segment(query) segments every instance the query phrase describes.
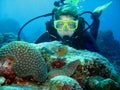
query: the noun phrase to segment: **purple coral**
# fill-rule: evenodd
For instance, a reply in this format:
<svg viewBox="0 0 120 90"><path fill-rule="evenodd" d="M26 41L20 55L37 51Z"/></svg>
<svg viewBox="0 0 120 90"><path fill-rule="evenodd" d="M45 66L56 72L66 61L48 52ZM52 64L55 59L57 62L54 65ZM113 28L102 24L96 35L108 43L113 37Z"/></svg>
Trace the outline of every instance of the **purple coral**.
<svg viewBox="0 0 120 90"><path fill-rule="evenodd" d="M65 60L63 60L58 58L54 60L51 64L52 67L55 68L60 68L66 64Z"/></svg>

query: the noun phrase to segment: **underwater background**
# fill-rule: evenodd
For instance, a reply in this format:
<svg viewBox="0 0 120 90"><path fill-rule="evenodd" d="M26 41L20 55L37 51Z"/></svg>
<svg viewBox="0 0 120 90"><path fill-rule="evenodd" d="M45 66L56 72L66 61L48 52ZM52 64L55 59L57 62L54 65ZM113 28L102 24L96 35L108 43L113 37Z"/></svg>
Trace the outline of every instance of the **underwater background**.
<svg viewBox="0 0 120 90"><path fill-rule="evenodd" d="M0 31L1 33L12 32L16 34L17 34L20 28L23 25L29 20L33 18L41 15L46 14L51 12L54 6L54 1L56 0L43 0L45 1L37 0L0 0ZM99 6L103 5L109 2L110 1L112 1L112 4L105 10L103 12L100 18L100 22L101 20L99 31L111 30L113 32L115 39L119 40L120 42L120 24L119 26L120 16L119 18L120 14L119 12L120 6L120 1L118 0L84 0L80 0L80 1L79 5L78 5L81 10L81 12L86 11L92 11ZM46 31L45 24L45 22L49 20L52 17L45 17L35 20L27 25L22 31L21 36L25 41L30 42L34 42L42 33Z"/></svg>
<svg viewBox="0 0 120 90"><path fill-rule="evenodd" d="M96 41L98 45L100 52L98 53L85 50L77 50L68 46L66 46L57 41L34 44L34 43L39 37L41 35L46 31L45 23L52 18L51 16L39 18L27 24L22 30L20 34L20 41L18 41L18 32L20 31L21 27L25 25L25 23L34 18L38 16L46 14L51 13L54 6L54 2L57 0L0 0L0 90L58 90L120 90L120 31L120 27L119 23L120 19L120 15L119 11L120 7L120 0L80 0L78 7L80 8L80 12L89 11L94 11L98 7L106 4L112 1L112 3L108 8L103 11L100 17L100 24L98 37ZM90 24L92 23L91 16L89 15L83 15L84 19ZM79 0L72 0L77 2ZM71 0L65 0L70 2Z"/></svg>

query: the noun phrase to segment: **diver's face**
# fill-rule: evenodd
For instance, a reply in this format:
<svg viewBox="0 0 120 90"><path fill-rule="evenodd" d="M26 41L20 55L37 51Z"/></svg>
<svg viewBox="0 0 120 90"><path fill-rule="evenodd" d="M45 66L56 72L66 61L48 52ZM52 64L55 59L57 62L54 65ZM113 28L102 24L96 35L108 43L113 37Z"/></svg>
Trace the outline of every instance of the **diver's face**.
<svg viewBox="0 0 120 90"><path fill-rule="evenodd" d="M75 21L75 18L69 15L61 15L59 19L60 20L55 20L58 21L56 27L58 24L58 28L57 31L58 35L62 38L65 36L69 36L70 37L74 34L76 27L74 26L77 26L78 22L79 21ZM74 27L74 28L73 29L73 27Z"/></svg>

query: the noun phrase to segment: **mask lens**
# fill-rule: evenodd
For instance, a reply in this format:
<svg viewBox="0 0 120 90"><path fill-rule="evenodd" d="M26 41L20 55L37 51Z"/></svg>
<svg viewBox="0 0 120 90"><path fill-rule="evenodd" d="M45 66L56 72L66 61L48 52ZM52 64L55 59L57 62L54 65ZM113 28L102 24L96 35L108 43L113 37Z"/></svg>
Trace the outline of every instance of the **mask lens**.
<svg viewBox="0 0 120 90"><path fill-rule="evenodd" d="M65 24L66 23L60 20L58 20L54 22L54 27L58 30L64 29L63 28Z"/></svg>
<svg viewBox="0 0 120 90"><path fill-rule="evenodd" d="M55 22L54 20L54 25L55 29L60 30L64 30L64 29L67 25L68 29L69 30L76 30L78 26L78 21L72 20L56 20Z"/></svg>
<svg viewBox="0 0 120 90"><path fill-rule="evenodd" d="M70 30L74 30L77 29L77 21L69 21L67 24Z"/></svg>

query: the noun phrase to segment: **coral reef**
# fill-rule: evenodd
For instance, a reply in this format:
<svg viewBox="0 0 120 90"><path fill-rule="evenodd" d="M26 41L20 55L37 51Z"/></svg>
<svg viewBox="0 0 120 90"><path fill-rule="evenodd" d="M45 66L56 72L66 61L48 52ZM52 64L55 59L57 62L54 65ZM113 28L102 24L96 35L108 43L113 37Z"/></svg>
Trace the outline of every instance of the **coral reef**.
<svg viewBox="0 0 120 90"><path fill-rule="evenodd" d="M71 47L60 44L58 41L48 42L37 44L29 43L21 41L14 41L4 46L0 49L0 60L1 66L6 66L15 73L15 77L17 81L21 80L29 83L25 84L27 83L22 83L25 87L22 88L28 88L28 90L30 85L32 90L32 88L35 88L35 90L96 90L96 88L99 90L119 90L120 88L120 78L113 66L108 60L108 59L97 53L88 51L86 50L77 50ZM16 80L11 82L13 83L8 85L7 87L5 83L2 83L7 79L2 73L0 76L6 78L0 80L2 84L1 85L0 89L3 89L8 87L11 88L21 88L21 82L17 84L16 82L17 86L13 85L14 82L15 85ZM30 76L29 75L33 76L32 80L30 79L26 79ZM42 78L45 82L39 84ZM8 65L7 66L9 59L11 63L12 64ZM22 77L26 76L25 77L25 78ZM37 80L38 82L35 81Z"/></svg>
<svg viewBox="0 0 120 90"><path fill-rule="evenodd" d="M95 77L90 77L87 83L90 87L92 90L96 90L94 89L97 88L97 90L119 90L119 84L117 83L113 80L109 78L105 79L103 77L97 76L93 76ZM88 89L89 89L89 88L88 87Z"/></svg>
<svg viewBox="0 0 120 90"><path fill-rule="evenodd" d="M6 58L6 57L10 56L9 57L12 57L12 59L10 58L9 58L9 62L10 60L11 62L13 58L14 62L11 66L12 69L15 74L20 77L31 77L37 81L43 82L47 77L47 68L46 64L44 60L41 56L41 53L39 51L29 44L25 42L19 41L16 41L12 42L8 44L3 46L0 50L0 55L1 63L5 68L7 67L3 65L6 63L5 61L3 62L2 60L6 60L7 62ZM3 69L2 66L1 69Z"/></svg>
<svg viewBox="0 0 120 90"><path fill-rule="evenodd" d="M49 65L53 67L51 68L60 68L66 64L66 62L65 61L58 58L54 60L53 61L53 62L49 63L52 65Z"/></svg>
<svg viewBox="0 0 120 90"><path fill-rule="evenodd" d="M49 83L48 81L50 88L50 90L83 90L79 84L76 80L70 77L62 75L58 75L60 76L55 76L54 78L50 79Z"/></svg>
<svg viewBox="0 0 120 90"><path fill-rule="evenodd" d="M118 72L120 75L120 54L119 56L120 52L120 42L115 39L113 35L113 32L111 30L107 30L105 31L101 31L98 36L97 42L99 46L100 52L103 56L107 58L112 64L113 62L113 64L115 68Z"/></svg>
<svg viewBox="0 0 120 90"><path fill-rule="evenodd" d="M0 33L0 47L2 47L2 46L7 44L13 41L17 41L17 35L15 35L15 34L11 32L12 33Z"/></svg>
<svg viewBox="0 0 120 90"><path fill-rule="evenodd" d="M5 85L6 84L12 83L16 75L15 74L13 71L11 66L14 64L14 61L11 57L7 56L8 57L1 58L0 65L0 75L5 77L6 79Z"/></svg>

